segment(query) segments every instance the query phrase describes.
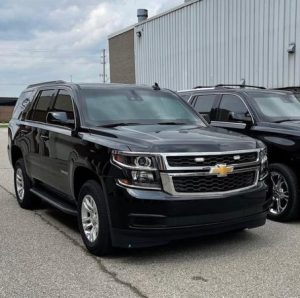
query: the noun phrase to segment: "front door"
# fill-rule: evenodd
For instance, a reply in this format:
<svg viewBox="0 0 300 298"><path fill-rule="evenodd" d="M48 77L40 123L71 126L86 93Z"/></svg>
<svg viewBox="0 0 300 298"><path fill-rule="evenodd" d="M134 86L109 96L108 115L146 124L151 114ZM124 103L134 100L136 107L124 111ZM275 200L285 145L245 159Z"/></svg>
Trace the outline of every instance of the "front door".
<svg viewBox="0 0 300 298"><path fill-rule="evenodd" d="M225 128L236 131L242 133L246 133L249 131L245 129L247 125L249 126L254 123L253 118L248 108L241 97L237 95L233 94L223 94L220 101L218 108L216 110L216 116L215 120L210 123L214 126Z"/></svg>
<svg viewBox="0 0 300 298"><path fill-rule="evenodd" d="M73 100L71 91L62 89L60 89L54 101L51 111L56 112L65 112L68 119L74 121L74 124L62 125L56 125L48 123L49 129L49 154L52 172L51 175L52 178L49 182L51 187L58 191L68 195L71 195L70 182L72 173L71 168L72 160L76 159L76 154L74 153L74 149L79 142L78 138L72 135L72 131L75 127L75 114L73 106Z"/></svg>

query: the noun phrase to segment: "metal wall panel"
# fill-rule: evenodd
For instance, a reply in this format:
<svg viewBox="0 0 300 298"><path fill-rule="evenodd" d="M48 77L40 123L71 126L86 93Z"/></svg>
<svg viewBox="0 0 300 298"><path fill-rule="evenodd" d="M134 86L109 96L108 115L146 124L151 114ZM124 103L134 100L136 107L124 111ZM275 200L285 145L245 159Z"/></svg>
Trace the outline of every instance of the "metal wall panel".
<svg viewBox="0 0 300 298"><path fill-rule="evenodd" d="M142 37L135 37L135 52L136 82L143 84L152 84L157 81L161 86L177 90L191 88L197 85L211 85L221 83L239 83L242 78L249 84L262 85L267 87L300 86L300 30L296 30L300 27L300 0L200 0L179 9L135 26L135 31L142 31ZM290 42L296 42L296 54L288 54L287 50Z"/></svg>

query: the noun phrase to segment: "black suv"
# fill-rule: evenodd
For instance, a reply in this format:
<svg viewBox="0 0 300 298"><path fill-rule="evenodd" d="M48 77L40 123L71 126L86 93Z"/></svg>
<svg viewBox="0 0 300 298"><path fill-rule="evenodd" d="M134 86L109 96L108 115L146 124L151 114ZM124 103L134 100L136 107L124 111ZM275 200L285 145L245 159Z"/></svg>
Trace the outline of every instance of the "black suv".
<svg viewBox="0 0 300 298"><path fill-rule="evenodd" d="M294 86L296 87L289 86L291 87L284 87L273 89L276 90L289 91L293 93L298 100L300 101L300 87Z"/></svg>
<svg viewBox="0 0 300 298"><path fill-rule="evenodd" d="M299 216L300 195L299 190L300 140L300 103L292 92L280 90L272 90L261 87L238 85L218 85L214 87L197 87L191 90L179 91L179 94L194 107L196 111L205 117L213 126L226 128L235 131L240 132L263 141L267 145L270 168L270 173L273 189L273 202L269 213L269 217L274 220L285 221L293 219Z"/></svg>
<svg viewBox="0 0 300 298"><path fill-rule="evenodd" d="M80 230L84 243L92 253L99 255L107 252L111 246L126 247L140 247L166 243L174 239L248 228L253 228L264 224L271 200L267 195L268 189L266 181L267 173L266 149L263 143L243 135L217 128L210 127L193 109L176 94L167 90L162 90L157 86L150 87L127 85L75 84L58 81L29 86L20 96L9 125L9 136L8 153L14 169L15 189L18 202L22 208L33 208L41 199L67 213L77 216Z"/></svg>

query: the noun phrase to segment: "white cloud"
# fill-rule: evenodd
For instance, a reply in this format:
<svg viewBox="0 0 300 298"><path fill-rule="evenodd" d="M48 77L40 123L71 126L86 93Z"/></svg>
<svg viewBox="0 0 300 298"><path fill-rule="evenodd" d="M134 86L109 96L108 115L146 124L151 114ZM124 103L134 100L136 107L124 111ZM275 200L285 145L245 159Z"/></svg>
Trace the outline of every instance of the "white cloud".
<svg viewBox="0 0 300 298"><path fill-rule="evenodd" d="M1 0L0 9L0 96L17 96L24 87L28 84L40 81L59 79L69 80L71 75L75 81L95 82L100 81L99 75L100 69L100 50L107 47L107 36L112 33L136 22L136 9L141 8L147 8L150 16L183 2L183 0L170 1L166 0L154 0L150 2L145 0L114 0L110 1L82 0L41 1L35 0Z"/></svg>

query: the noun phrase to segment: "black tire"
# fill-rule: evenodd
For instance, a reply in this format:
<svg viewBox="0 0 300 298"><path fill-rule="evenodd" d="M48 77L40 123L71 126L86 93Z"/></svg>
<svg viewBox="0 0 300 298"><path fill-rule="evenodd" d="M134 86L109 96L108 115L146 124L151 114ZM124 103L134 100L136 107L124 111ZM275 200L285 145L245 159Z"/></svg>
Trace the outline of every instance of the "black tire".
<svg viewBox="0 0 300 298"><path fill-rule="evenodd" d="M83 241L87 248L91 253L95 255L100 256L107 254L111 251L111 242L110 227L108 213L108 209L101 186L97 181L93 180L89 180L82 186L79 194L78 201L78 222L79 228ZM83 201L87 196L91 196L95 203L97 209L98 215L98 235L94 241L90 241L85 233L82 221L82 215Z"/></svg>
<svg viewBox="0 0 300 298"><path fill-rule="evenodd" d="M273 201L270 210L268 214L268 218L275 221L285 222L288 221L293 220L299 217L299 185L297 177L295 173L289 166L283 164L276 163L269 165L270 176L278 174L278 173L283 176L286 182L288 189L288 194L289 194L287 203L285 205L284 204L285 208L281 213L277 214L271 211L275 209L276 202ZM272 198L273 198L275 193L273 186L272 188L273 193ZM272 180L270 185L274 186L273 185Z"/></svg>
<svg viewBox="0 0 300 298"><path fill-rule="evenodd" d="M16 197L19 204L21 208L26 209L33 209L39 206L40 202L40 199L35 196L31 193L30 194L31 183L30 179L27 174L27 173L23 159L19 159L16 163L14 169L14 185ZM24 192L22 196L21 198L20 192L18 192L17 181L17 177L18 173L21 174L23 181L23 186Z"/></svg>

